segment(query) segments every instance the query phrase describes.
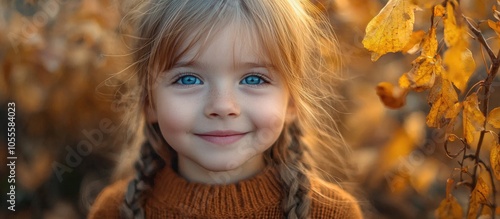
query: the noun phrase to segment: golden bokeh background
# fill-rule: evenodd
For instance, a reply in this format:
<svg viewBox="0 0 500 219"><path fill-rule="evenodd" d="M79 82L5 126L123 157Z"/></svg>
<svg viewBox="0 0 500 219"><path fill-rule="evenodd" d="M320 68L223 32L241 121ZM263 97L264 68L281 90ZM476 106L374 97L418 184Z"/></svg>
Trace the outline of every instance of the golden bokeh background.
<svg viewBox="0 0 500 219"><path fill-rule="evenodd" d="M13 0L0 2L0 122L0 161L7 164L7 103L15 101L16 117L16 214L8 210L7 194L9 190L8 176L10 171L6 165L0 166L0 218L84 218L97 194L112 180L113 170L120 158L121 147L126 139L119 130L126 107L116 99L123 93L117 84L125 79L119 77L129 64L127 49L129 39L124 35L122 1L114 0ZM367 218L434 218L434 211L445 197L446 179L457 174L457 161L446 157L443 147L444 131L426 128L425 117L430 108L426 99L427 93L410 93L405 106L398 110L391 110L384 107L377 96L375 88L382 81L396 83L399 77L411 68L411 62L417 55L388 54L373 63L362 43L365 27L385 4L386 0L312 0L327 13L336 32L342 53L344 82L340 86L344 105L338 107L340 111L339 124L345 140L353 149L354 155L350 158L359 170L356 176ZM462 0L462 7L467 9L467 15L479 21L492 17L491 10L494 0ZM485 77L485 68L482 64L482 55L476 42L473 53L478 67L469 82L469 87ZM429 9L417 12L415 29L428 30ZM500 82L498 76L493 85L494 90L490 99L490 109L500 106ZM480 25L495 51L498 50L498 37L484 25ZM453 192L463 207L467 202L470 191L459 187ZM481 156L488 158L488 147ZM485 141L494 142L494 138L490 136ZM431 3L440 1L426 0Z"/></svg>

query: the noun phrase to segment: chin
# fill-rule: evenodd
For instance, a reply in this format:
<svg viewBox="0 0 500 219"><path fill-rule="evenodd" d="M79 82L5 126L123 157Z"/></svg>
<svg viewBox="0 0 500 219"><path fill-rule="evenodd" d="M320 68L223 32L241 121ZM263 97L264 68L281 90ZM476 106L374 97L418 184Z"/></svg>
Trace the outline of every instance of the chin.
<svg viewBox="0 0 500 219"><path fill-rule="evenodd" d="M222 161L217 162L212 162L202 163L201 166L210 171L217 172L230 171L235 170L241 167L242 166L242 162L238 161L239 162L229 161Z"/></svg>

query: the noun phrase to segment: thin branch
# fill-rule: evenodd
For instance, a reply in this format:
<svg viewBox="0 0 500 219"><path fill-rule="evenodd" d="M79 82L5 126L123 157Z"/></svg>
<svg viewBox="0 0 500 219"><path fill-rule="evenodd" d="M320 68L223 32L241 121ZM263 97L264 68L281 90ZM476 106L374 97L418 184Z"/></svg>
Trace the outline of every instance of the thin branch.
<svg viewBox="0 0 500 219"><path fill-rule="evenodd" d="M469 28L477 38L480 43L484 46L491 60L496 60L496 57L489 45L486 41L480 30L475 27L469 20L469 18L464 15L463 16L465 19L466 23L467 23ZM500 55L500 50L499 53Z"/></svg>
<svg viewBox="0 0 500 219"><path fill-rule="evenodd" d="M467 17L463 15L467 23L469 28L474 34L479 42L486 50L490 58L491 62L491 68L488 69L487 76L482 85L484 88L483 99L480 100L482 103L481 111L484 116L487 117L488 110L491 85L500 67L500 50L498 51L496 57L495 55L479 29L475 27ZM487 121L485 120L483 124L483 131L481 131L475 155L476 158L472 178L472 187L475 188L477 181L477 174L478 164L481 162L489 172L492 183L493 189L493 198L492 211L495 212L496 204L496 189L495 189L491 171L491 169L479 159L480 152L482 147L485 135L487 133L486 129ZM493 214L493 218L495 218L495 214Z"/></svg>

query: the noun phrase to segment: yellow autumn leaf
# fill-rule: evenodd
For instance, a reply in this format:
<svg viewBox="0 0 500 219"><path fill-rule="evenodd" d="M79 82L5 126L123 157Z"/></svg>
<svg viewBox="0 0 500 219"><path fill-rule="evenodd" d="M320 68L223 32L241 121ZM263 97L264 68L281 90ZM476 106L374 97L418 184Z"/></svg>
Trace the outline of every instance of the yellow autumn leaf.
<svg viewBox="0 0 500 219"><path fill-rule="evenodd" d="M425 35L425 31L421 30L419 30L414 32L413 32L411 36L409 41L401 51L404 53L414 54L416 52L420 49L420 45Z"/></svg>
<svg viewBox="0 0 500 219"><path fill-rule="evenodd" d="M472 74L474 73L476 66L473 56L470 50L464 44L460 44L452 47L447 50L444 55L444 63L447 68L447 72L446 77L451 80L456 87L463 92L464 92L467 87L467 83Z"/></svg>
<svg viewBox="0 0 500 219"><path fill-rule="evenodd" d="M408 93L408 89L406 89L398 87L394 87L391 83L387 82L382 82L377 85L377 86L376 90L377 94L386 107L393 109L397 109L400 108L405 105L406 101L406 97Z"/></svg>
<svg viewBox="0 0 500 219"><path fill-rule="evenodd" d="M420 92L431 88L434 83L436 74L434 72L436 67L435 63L435 59L420 56L412 62L413 68L408 72L407 76L410 82L410 87L416 91Z"/></svg>
<svg viewBox="0 0 500 219"><path fill-rule="evenodd" d="M423 56L431 58L435 57L437 52L438 46L438 42L436 36L436 29L437 28L433 27L429 30L429 32L424 38L422 44L422 49L421 56Z"/></svg>
<svg viewBox="0 0 500 219"><path fill-rule="evenodd" d="M488 115L488 117L487 122L491 125L496 128L500 128L500 107L496 107L498 108L494 108Z"/></svg>
<svg viewBox="0 0 500 219"><path fill-rule="evenodd" d="M418 7L410 0L390 0L382 9L368 24L366 28L366 34L362 42L365 48L372 52L372 61L376 61L380 56L390 52L396 52L401 51L410 40L413 29L414 19L414 10Z"/></svg>
<svg viewBox="0 0 500 219"><path fill-rule="evenodd" d="M404 74L400 77L398 82L400 87L403 88L407 89L408 88L410 87L410 82L408 78L407 73Z"/></svg>
<svg viewBox="0 0 500 219"><path fill-rule="evenodd" d="M446 198L442 201L441 202L438 208L435 213L437 219L461 219L463 214L463 212L462 208L455 198L452 196L451 192L452 188L454 185L454 180L450 178L448 180L447 178L446 189Z"/></svg>
<svg viewBox="0 0 500 219"><path fill-rule="evenodd" d="M439 17L443 17L446 12L446 10L440 3L438 6L437 4L434 8L434 16Z"/></svg>
<svg viewBox="0 0 500 219"><path fill-rule="evenodd" d="M453 130L456 122L458 118L459 113L461 112L463 108L463 104L460 102L456 102L445 114L445 119L447 119L448 120L447 133L451 133Z"/></svg>
<svg viewBox="0 0 500 219"><path fill-rule="evenodd" d="M452 4L452 0L447 2L446 9L446 15L443 20L444 28L444 39L447 46L449 47L462 44L467 43L466 39L467 35L467 30L465 26L464 27L464 22L460 22L460 26L457 23L454 6L452 5L458 5L455 0L454 0ZM461 17L458 18L462 19ZM467 45L464 46L467 47Z"/></svg>
<svg viewBox="0 0 500 219"><path fill-rule="evenodd" d="M458 115L462 109L463 105L461 104L463 103L457 102L446 112L445 117L445 118L450 119L458 117Z"/></svg>
<svg viewBox="0 0 500 219"><path fill-rule="evenodd" d="M445 117L448 110L455 105L456 102L458 102L458 96L450 81L444 78L438 76L434 85L431 89L428 97L428 101L431 106L431 109L426 119L426 124L430 127L435 127L440 128L446 125L448 120Z"/></svg>
<svg viewBox="0 0 500 219"><path fill-rule="evenodd" d="M491 20L488 20L488 26L493 30L494 30L497 35L500 35L500 23L499 21L495 22Z"/></svg>
<svg viewBox="0 0 500 219"><path fill-rule="evenodd" d="M464 102L463 119L463 132L465 136L467 143L471 144L474 140L474 133L480 131L482 128L485 118L483 114L478 107L479 103L477 93L472 93L474 94L469 95Z"/></svg>
<svg viewBox="0 0 500 219"><path fill-rule="evenodd" d="M490 152L490 161L493 172L497 180L500 180L500 153L500 143L498 143L494 146L493 146Z"/></svg>
<svg viewBox="0 0 500 219"><path fill-rule="evenodd" d="M471 197L469 203L469 212L467 216L467 218L476 218L477 214L479 213L481 203L482 204L488 204L488 201L490 192L490 188L489 187L483 179L482 177L479 177L475 187L471 194Z"/></svg>
<svg viewBox="0 0 500 219"><path fill-rule="evenodd" d="M462 219L463 215L463 211L461 206L453 196L452 196L445 198L440 204L437 210L436 211L436 218L439 219Z"/></svg>
<svg viewBox="0 0 500 219"><path fill-rule="evenodd" d="M488 219L492 218L491 215L492 215L492 211L490 207L486 206L483 206L482 210L479 217L477 218L482 219Z"/></svg>
<svg viewBox="0 0 500 219"><path fill-rule="evenodd" d="M442 68L441 63L439 59L431 58L421 55L415 59L412 63L412 69L407 73L407 77L411 88L416 91L420 92L431 88L434 84L436 76L441 74Z"/></svg>

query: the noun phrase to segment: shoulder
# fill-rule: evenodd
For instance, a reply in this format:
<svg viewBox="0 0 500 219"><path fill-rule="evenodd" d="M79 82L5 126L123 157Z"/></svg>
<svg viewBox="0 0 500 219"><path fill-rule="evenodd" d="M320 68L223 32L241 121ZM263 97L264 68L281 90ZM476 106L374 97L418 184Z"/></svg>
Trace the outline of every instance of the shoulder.
<svg viewBox="0 0 500 219"><path fill-rule="evenodd" d="M120 180L104 188L98 196L92 206L88 215L88 219L99 218L120 218L119 208L123 201L125 192L129 180Z"/></svg>
<svg viewBox="0 0 500 219"><path fill-rule="evenodd" d="M311 181L311 185L313 189L311 214L312 218L350 218L354 219L363 218L360 208L359 203L353 196L344 190L338 185L337 185L320 180L316 179Z"/></svg>

